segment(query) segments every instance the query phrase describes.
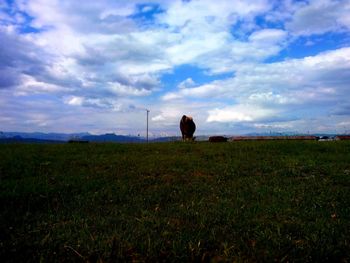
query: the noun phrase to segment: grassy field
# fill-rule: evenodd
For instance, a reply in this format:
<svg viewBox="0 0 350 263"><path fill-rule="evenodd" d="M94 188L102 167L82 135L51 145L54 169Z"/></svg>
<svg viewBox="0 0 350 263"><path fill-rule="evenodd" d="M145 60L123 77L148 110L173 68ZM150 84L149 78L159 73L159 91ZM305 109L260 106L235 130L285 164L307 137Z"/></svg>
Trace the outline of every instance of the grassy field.
<svg viewBox="0 0 350 263"><path fill-rule="evenodd" d="M108 144L74 144L52 145L10 144L0 146L0 262L74 262L78 261L103 262L136 261L204 262L251 261L303 262L326 261L346 262L350 260L350 141L329 142L299 141L259 141L215 144L201 143Z"/></svg>

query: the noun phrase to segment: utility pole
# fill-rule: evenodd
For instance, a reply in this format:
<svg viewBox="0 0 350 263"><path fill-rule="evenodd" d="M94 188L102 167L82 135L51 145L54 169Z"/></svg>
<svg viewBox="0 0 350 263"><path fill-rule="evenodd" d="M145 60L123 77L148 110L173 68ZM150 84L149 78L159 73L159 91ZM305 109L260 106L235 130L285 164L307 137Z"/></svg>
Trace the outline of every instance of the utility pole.
<svg viewBox="0 0 350 263"><path fill-rule="evenodd" d="M149 114L150 110L146 109L147 115L147 121L146 136L146 140L148 144L148 131L149 127L148 122Z"/></svg>

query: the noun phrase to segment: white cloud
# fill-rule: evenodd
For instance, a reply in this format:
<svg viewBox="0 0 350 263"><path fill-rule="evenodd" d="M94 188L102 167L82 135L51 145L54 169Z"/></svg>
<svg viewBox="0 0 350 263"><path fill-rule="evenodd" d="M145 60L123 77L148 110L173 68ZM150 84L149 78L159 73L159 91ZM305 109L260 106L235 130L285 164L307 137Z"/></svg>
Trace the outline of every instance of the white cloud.
<svg viewBox="0 0 350 263"><path fill-rule="evenodd" d="M42 93L53 93L66 92L69 90L64 87L57 85L49 83L38 81L34 78L28 75L22 75L21 78L22 84L18 86L15 92L16 95L25 96L29 94Z"/></svg>
<svg viewBox="0 0 350 263"><path fill-rule="evenodd" d="M173 27L180 27L191 21L198 22L207 21L217 28L221 28L223 26L228 26L238 18L244 18L265 12L271 8L271 6L268 1L262 0L258 0L250 3L240 0L234 2L227 0L220 0L215 2L208 0L195 0L191 1L173 1L169 7L165 14L160 15L159 20L163 23L165 23Z"/></svg>
<svg viewBox="0 0 350 263"><path fill-rule="evenodd" d="M185 97L192 98L205 98L221 96L223 94L219 92L223 90L221 88L214 82L215 83L203 85L191 88L184 88L186 87L181 88L178 92L170 92L166 94L162 97L162 100L167 101L176 99L187 98Z"/></svg>
<svg viewBox="0 0 350 263"><path fill-rule="evenodd" d="M50 61L45 61L48 75L60 82L65 81L64 85L72 85L77 91L83 87L89 87L89 90L80 90L84 93L93 93L93 96L105 96L106 89L117 95L128 96L143 96L151 94L152 89L157 89L159 85L158 76L153 74L170 68L168 62L157 55L159 49L155 50L152 44L138 39L134 22L126 16L134 14L136 1L125 3L109 1L90 2L82 5L73 1L50 1L35 0L31 1L18 1L17 4L22 12L25 12L33 17L31 26L41 29L39 33L26 33L26 41L37 45L50 57ZM39 59L46 59L35 52L31 53ZM52 84L46 79L48 86ZM36 73L31 76L37 78ZM111 32L110 27L114 28ZM71 83L67 84L69 79Z"/></svg>
<svg viewBox="0 0 350 263"><path fill-rule="evenodd" d="M136 89L132 87L124 85L122 85L118 83L109 82L108 85L107 90L108 90L117 95L124 96L145 96L150 94L150 91L146 89L142 88L143 89Z"/></svg>
<svg viewBox="0 0 350 263"><path fill-rule="evenodd" d="M50 1L40 0L32 0L30 1L18 0L17 4L20 10L27 13L34 18L32 22L32 26L38 28L46 28L51 27L55 29L71 28L73 25L76 32L103 32L107 33L126 32L125 29L132 29L134 26L132 20L125 18L134 12L134 2L125 3L118 1L113 1L103 0L95 2L87 1L83 6L80 2L66 0L62 1L54 0Z"/></svg>
<svg viewBox="0 0 350 263"><path fill-rule="evenodd" d="M164 13L156 15L156 23L166 23L167 27L153 27L139 30L134 22L128 16L135 13L136 5L142 1L130 1L129 3L113 2L105 0L81 5L72 1L48 1L38 0L26 1L18 0L17 5L21 12L25 12L34 18L30 26L42 29L39 33L27 34L26 40L39 46L44 52L50 55L51 60L46 66L49 75L60 82L70 79L76 81L71 85L78 89L85 86L95 90L94 97L98 93L97 88L104 94L106 88L116 94L139 96L149 95L159 87L158 77L162 72L170 70L177 65L191 63L214 72L233 70L232 65L246 57L252 56L251 60L259 60L278 52L280 48L275 46L268 48L261 49L259 43L266 42L266 38L274 38L283 32L269 30L261 31L250 44L233 40L228 28L239 19L251 18L270 9L271 5L267 1L261 0L248 4L243 1L237 1L234 5L229 1L223 0L218 4L211 1L158 1L159 4L166 8ZM142 75L150 76L146 89L140 81L132 81ZM221 57L226 57L226 67L222 70L222 65L219 61ZM124 80L128 79L127 83L121 82L119 77L113 78L113 74L122 75ZM263 41L259 41L257 36L265 35ZM201 90L197 88L196 92L200 96ZM110 26L116 29L110 31ZM225 52L231 53L229 57ZM118 29L122 27L125 31ZM246 44L251 47L246 48Z"/></svg>
<svg viewBox="0 0 350 263"><path fill-rule="evenodd" d="M162 97L162 100L167 101L173 100L180 99L184 97L183 95L175 92L170 92L166 94Z"/></svg>
<svg viewBox="0 0 350 263"><path fill-rule="evenodd" d="M162 115L158 115L153 117L152 116L152 121L157 122L165 121L167 119Z"/></svg>
<svg viewBox="0 0 350 263"><path fill-rule="evenodd" d="M276 110L260 107L252 105L246 105L242 104L242 105L231 106L220 109L214 109L209 111L209 115L206 122L247 122L258 121L266 118L270 118L276 116L277 112Z"/></svg>
<svg viewBox="0 0 350 263"><path fill-rule="evenodd" d="M263 129L271 131L281 130L283 131L287 130L291 131L295 126L295 122L293 121L289 122L275 123L270 124L272 123L265 124L267 123L255 123L254 126L255 127L259 129Z"/></svg>
<svg viewBox="0 0 350 263"><path fill-rule="evenodd" d="M244 1L235 1L234 5L231 1L222 0L218 2L208 1L200 1L196 0L187 2L181 1L174 2L165 13L158 16L160 23L166 23L168 27L166 34L173 39L166 48L166 53L169 60L174 65L184 64L188 63L197 65L202 68L207 69L214 73L232 71L234 62L245 60L246 55L249 55L253 61L263 59L271 55L275 55L281 49L274 46L267 51L260 52L261 46L257 45L259 41L249 43L235 39L231 33L231 27L239 21L251 20L254 16L262 13L268 10L272 7L267 1L254 1L254 3L248 3Z"/></svg>
<svg viewBox="0 0 350 263"><path fill-rule="evenodd" d="M288 34L284 31L279 29L267 29L257 30L250 35L246 41L234 39L230 35L223 38L220 44L215 44L217 48L209 50L203 54L201 54L192 61L201 68L209 69L209 72L214 74L230 72L234 72L240 68L242 64L249 63L261 62L268 58L279 54L280 51L286 46Z"/></svg>
<svg viewBox="0 0 350 263"><path fill-rule="evenodd" d="M172 104L163 105L162 104L161 109L156 110L155 112L157 115L153 117L152 116L152 121L157 122L161 122L163 126L164 124L171 125L177 124L178 120L184 113L184 112L188 112L189 106L181 105L180 105L176 103L170 103ZM190 116L192 114L186 113Z"/></svg>
<svg viewBox="0 0 350 263"><path fill-rule="evenodd" d="M252 33L249 37L249 39L250 41L259 43L261 45L270 45L276 43L278 43L282 41L286 38L287 34L284 30L276 29L261 29L263 30L256 31Z"/></svg>
<svg viewBox="0 0 350 263"><path fill-rule="evenodd" d="M256 104L281 104L296 103L300 102L297 98L293 97L289 98L283 96L279 94L276 94L272 92L268 92L264 93L254 93L249 96L248 99L251 103Z"/></svg>
<svg viewBox="0 0 350 263"><path fill-rule="evenodd" d="M179 89L189 88L195 86L195 83L192 78L187 78L187 79L181 82L178 86Z"/></svg>
<svg viewBox="0 0 350 263"><path fill-rule="evenodd" d="M72 96L70 97L66 99L65 98L65 103L70 105L77 106L81 106L83 104L83 100L84 100L82 97Z"/></svg>
<svg viewBox="0 0 350 263"><path fill-rule="evenodd" d="M245 122L252 123L265 121L272 122L279 122L284 119L295 118L314 117L325 114L330 114L339 107L336 102L349 100L348 85L350 77L350 47L336 50L325 52L315 56L301 59L294 59L268 64L246 64L236 71L235 77L215 81L201 86L180 89L175 92L167 93L162 99L168 102L184 100L191 101L201 98L206 98L208 102L226 100L220 107L208 107L206 121L211 122L234 123ZM227 106L230 102L236 106Z"/></svg>
<svg viewBox="0 0 350 263"><path fill-rule="evenodd" d="M287 28L297 35L303 35L322 34L327 32L332 31L350 30L350 22L349 18L350 6L350 1L346 0L337 1L329 0L312 0L309 5L304 6L297 10L294 14L291 22L287 23Z"/></svg>

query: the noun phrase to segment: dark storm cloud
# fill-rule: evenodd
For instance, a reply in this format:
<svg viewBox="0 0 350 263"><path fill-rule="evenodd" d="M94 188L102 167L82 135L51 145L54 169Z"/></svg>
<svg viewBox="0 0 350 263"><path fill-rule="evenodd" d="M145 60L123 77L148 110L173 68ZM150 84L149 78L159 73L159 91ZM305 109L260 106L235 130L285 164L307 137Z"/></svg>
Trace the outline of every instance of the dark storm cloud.
<svg viewBox="0 0 350 263"><path fill-rule="evenodd" d="M23 72L35 72L39 71L43 69L45 65L39 58L42 55L38 48L31 43L25 40L21 37L14 34L5 32L2 30L0 30L0 69L3 74L1 74L3 79L2 83L7 83L7 87L12 86L11 83L15 84L18 83L19 74ZM1 87L5 87L2 84Z"/></svg>
<svg viewBox="0 0 350 263"><path fill-rule="evenodd" d="M24 38L11 32L5 32L4 30L0 30L0 70L1 74L0 79L0 88L10 88L19 85L21 82L21 75L24 74L29 75L34 77L43 75L46 71L46 69L49 65L49 57L43 53L40 48ZM41 77L42 81L46 78Z"/></svg>
<svg viewBox="0 0 350 263"><path fill-rule="evenodd" d="M150 43L146 43L135 36L130 35L126 36L122 36L118 36L107 40L102 40L98 43L94 43L84 44L84 48L85 52L77 55L75 57L77 61L80 65L85 66L93 67L98 65L100 66L105 65L108 63L113 63L118 65L122 65L124 63L147 63L152 62L156 60L164 60L165 53L161 50L159 46L155 46Z"/></svg>
<svg viewBox="0 0 350 263"><path fill-rule="evenodd" d="M347 65L337 65L335 69L325 69L320 73L322 74L318 73L318 81L322 82L325 85L335 86L339 89L342 88L340 89L346 88L346 91L348 91L350 80L350 75L349 66Z"/></svg>
<svg viewBox="0 0 350 263"><path fill-rule="evenodd" d="M12 88L21 84L22 82L23 75L32 76L36 81L59 86L66 88L76 88L81 86L81 81L72 75L66 74L62 76L56 76L50 71L55 61L56 57L51 54L46 53L41 47L35 44L28 38L18 35L13 32L7 32L4 30L0 30L0 73L1 71L0 80L0 88Z"/></svg>
<svg viewBox="0 0 350 263"><path fill-rule="evenodd" d="M346 115L350 116L350 103L346 103L338 105L336 109L331 113L335 115L339 115L343 116Z"/></svg>
<svg viewBox="0 0 350 263"><path fill-rule="evenodd" d="M19 74L16 69L8 67L3 67L5 68L0 68L0 89L5 89L10 88L19 84L20 82L19 78L18 77Z"/></svg>

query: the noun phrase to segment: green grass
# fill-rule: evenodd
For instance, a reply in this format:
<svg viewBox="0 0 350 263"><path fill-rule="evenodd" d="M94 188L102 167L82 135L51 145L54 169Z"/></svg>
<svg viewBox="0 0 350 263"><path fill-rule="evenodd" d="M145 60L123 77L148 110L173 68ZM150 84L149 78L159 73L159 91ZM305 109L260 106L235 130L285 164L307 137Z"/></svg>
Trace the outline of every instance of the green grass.
<svg viewBox="0 0 350 263"><path fill-rule="evenodd" d="M45 262L88 261L92 262L143 261L149 262L160 261L181 262L188 261L237 262L254 261L302 262L317 261L350 261L350 142L260 141L215 144L201 143L120 144L48 145L10 144L0 146L0 262Z"/></svg>

